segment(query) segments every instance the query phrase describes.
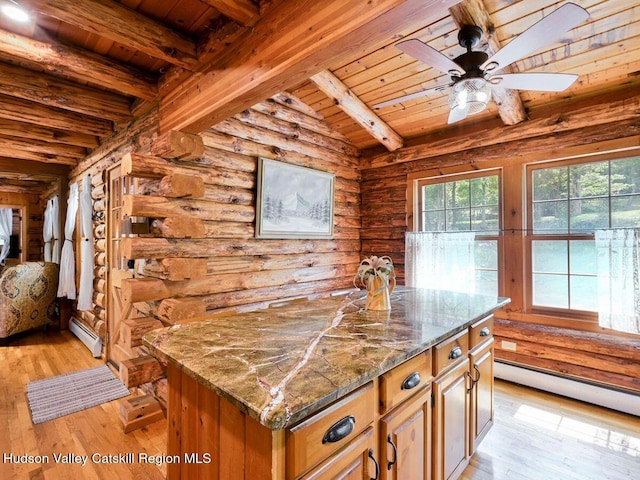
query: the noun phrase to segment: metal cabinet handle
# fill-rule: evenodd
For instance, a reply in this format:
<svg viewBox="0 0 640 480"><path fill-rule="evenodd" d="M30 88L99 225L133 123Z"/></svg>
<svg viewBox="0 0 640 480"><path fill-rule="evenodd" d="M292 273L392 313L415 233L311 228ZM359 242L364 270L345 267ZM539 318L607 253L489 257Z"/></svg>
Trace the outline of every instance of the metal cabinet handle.
<svg viewBox="0 0 640 480"><path fill-rule="evenodd" d="M450 352L448 357L450 360L454 360L461 357L462 355L462 350L460 346L455 346Z"/></svg>
<svg viewBox="0 0 640 480"><path fill-rule="evenodd" d="M414 388L419 385L421 381L421 377L419 372L413 372L404 379L401 385L401 389L404 390L409 390Z"/></svg>
<svg viewBox="0 0 640 480"><path fill-rule="evenodd" d="M477 364L474 364L473 367L477 374L477 378L474 381L474 385L478 383L479 382L481 377L481 373L479 369Z"/></svg>
<svg viewBox="0 0 640 480"><path fill-rule="evenodd" d="M339 441L343 439L347 436L353 431L355 424L355 416L350 415L343 418L334 424L328 429L324 435L322 440L322 444L329 443L334 443Z"/></svg>
<svg viewBox="0 0 640 480"><path fill-rule="evenodd" d="M475 385L475 382L470 372L470 371L467 370L465 373L466 376L470 379L471 383L470 387L466 389L466 393L468 394L471 392Z"/></svg>
<svg viewBox="0 0 640 480"><path fill-rule="evenodd" d="M397 462L397 447L393 441L390 433L389 435L388 433L387 442L392 446L394 455L393 460L388 462L387 469L387 470L391 470L392 466Z"/></svg>
<svg viewBox="0 0 640 480"><path fill-rule="evenodd" d="M378 463L375 458L373 449L370 448L368 452L368 457L374 462L375 468L375 475L372 479L371 477L370 480L378 480L380 471Z"/></svg>
<svg viewBox="0 0 640 480"><path fill-rule="evenodd" d="M486 337L490 335L490 331L489 327L483 327L480 331L479 336L482 337Z"/></svg>

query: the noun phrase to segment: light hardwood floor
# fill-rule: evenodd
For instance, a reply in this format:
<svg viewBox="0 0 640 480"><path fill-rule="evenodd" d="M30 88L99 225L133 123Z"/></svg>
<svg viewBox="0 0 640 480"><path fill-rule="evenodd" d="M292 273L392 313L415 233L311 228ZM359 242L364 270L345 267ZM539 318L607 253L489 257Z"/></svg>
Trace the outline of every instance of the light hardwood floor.
<svg viewBox="0 0 640 480"><path fill-rule="evenodd" d="M626 415L511 384L496 381L495 424L462 476L462 480L640 480L640 418ZM38 425L32 425L26 398L26 385L29 381L102 364L100 360L93 359L83 345L67 332L59 333L32 333L0 349L0 455L8 453L52 456L53 452L85 455L94 453L109 454L146 452L150 455L161 455L165 448L167 421L161 421L127 435L123 434L118 415L119 403L115 401ZM158 468L152 464L93 464L90 460L86 466L53 464L31 465L3 463L0 456L0 480L18 479L118 479L160 479L166 472L166 464Z"/></svg>

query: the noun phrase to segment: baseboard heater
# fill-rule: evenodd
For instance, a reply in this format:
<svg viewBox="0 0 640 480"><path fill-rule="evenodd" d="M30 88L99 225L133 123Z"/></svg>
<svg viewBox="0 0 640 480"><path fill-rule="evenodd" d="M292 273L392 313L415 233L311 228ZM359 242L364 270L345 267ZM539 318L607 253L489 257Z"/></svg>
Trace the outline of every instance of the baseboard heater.
<svg viewBox="0 0 640 480"><path fill-rule="evenodd" d="M513 364L496 361L494 365L494 376L498 378L552 393L637 416L640 416L640 396L626 392L547 373Z"/></svg>
<svg viewBox="0 0 640 480"><path fill-rule="evenodd" d="M92 354L96 358L101 356L102 348L102 340L92 331L90 329L75 318L72 318L69 324L69 330L80 339Z"/></svg>

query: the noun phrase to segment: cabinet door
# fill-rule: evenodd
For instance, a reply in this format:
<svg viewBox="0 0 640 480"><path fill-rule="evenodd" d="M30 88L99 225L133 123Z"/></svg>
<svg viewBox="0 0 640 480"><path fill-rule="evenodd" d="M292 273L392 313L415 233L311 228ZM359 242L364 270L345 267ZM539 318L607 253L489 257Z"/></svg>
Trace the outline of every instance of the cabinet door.
<svg viewBox="0 0 640 480"><path fill-rule="evenodd" d="M433 414L433 480L447 480L458 477L468 463L469 451L469 395L467 391L470 384L468 378L469 360L466 358L452 369L434 380L433 389L435 403Z"/></svg>
<svg viewBox="0 0 640 480"><path fill-rule="evenodd" d="M431 467L430 443L431 435L431 388L425 388L413 397L394 409L380 421L380 464L382 480L429 480Z"/></svg>
<svg viewBox="0 0 640 480"><path fill-rule="evenodd" d="M493 363L494 357L493 338L477 351L472 351L469 356L471 361L471 375L476 380L474 386L471 390L471 412L470 451L472 455L475 451L477 446L493 424L493 409L494 387Z"/></svg>
<svg viewBox="0 0 640 480"><path fill-rule="evenodd" d="M310 472L300 478L306 480L332 480L336 479L345 480L367 480L379 478L379 464L374 454L375 450L375 437L373 428L369 427L367 430L353 440L346 446Z"/></svg>

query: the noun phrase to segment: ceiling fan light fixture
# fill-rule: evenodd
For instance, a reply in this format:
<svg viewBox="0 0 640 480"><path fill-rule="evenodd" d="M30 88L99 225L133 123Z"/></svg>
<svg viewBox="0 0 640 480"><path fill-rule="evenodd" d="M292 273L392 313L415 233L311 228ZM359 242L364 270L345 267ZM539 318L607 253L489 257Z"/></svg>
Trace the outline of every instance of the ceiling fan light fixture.
<svg viewBox="0 0 640 480"><path fill-rule="evenodd" d="M7 0L2 2L0 9L2 11L3 15L12 20L17 22L24 23L30 21L30 16L25 9L24 9L16 2L12 0Z"/></svg>
<svg viewBox="0 0 640 480"><path fill-rule="evenodd" d="M491 89L489 84L482 78L470 78L461 80L453 85L450 90L448 100L451 110L458 109L466 110L468 115L472 115L483 111L486 107L491 98Z"/></svg>

